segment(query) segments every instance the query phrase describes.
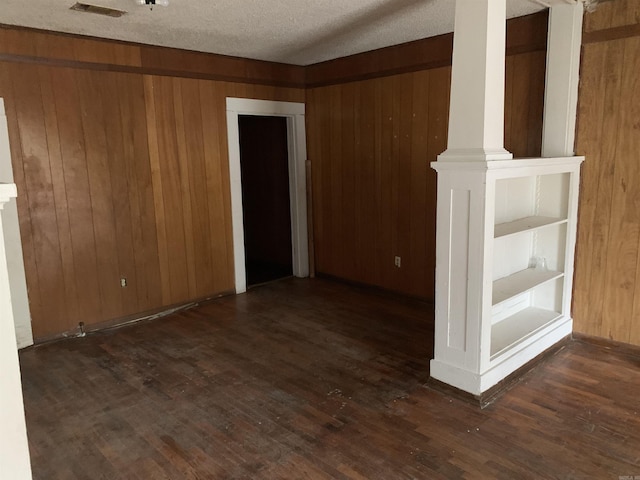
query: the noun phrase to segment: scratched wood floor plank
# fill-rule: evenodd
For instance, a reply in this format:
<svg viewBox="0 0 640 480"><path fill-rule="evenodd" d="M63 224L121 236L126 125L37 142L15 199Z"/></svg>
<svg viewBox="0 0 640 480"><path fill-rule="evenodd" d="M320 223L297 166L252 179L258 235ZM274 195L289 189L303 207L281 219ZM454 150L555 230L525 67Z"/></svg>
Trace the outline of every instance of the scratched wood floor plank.
<svg viewBox="0 0 640 480"><path fill-rule="evenodd" d="M26 415L35 480L82 479L169 479L345 479L588 479L640 475L640 356L574 341L526 375L520 383L484 410L426 387L433 348L433 305L322 279L287 279L250 290L247 294L222 298L167 317L26 349L20 352Z"/></svg>

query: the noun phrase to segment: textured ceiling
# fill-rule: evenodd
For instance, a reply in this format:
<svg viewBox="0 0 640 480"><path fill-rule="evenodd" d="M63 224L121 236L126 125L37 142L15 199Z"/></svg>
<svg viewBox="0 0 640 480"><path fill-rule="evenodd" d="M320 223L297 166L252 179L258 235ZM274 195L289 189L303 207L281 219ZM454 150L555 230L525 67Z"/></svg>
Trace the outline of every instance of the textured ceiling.
<svg viewBox="0 0 640 480"><path fill-rule="evenodd" d="M454 0L171 0L168 7L137 6L134 0L81 0L85 3L125 10L127 14L119 18L114 18L68 10L75 0L1 0L0 23L121 40L294 64L305 65L453 31ZM508 17L522 16L545 8L531 0L507 0Z"/></svg>

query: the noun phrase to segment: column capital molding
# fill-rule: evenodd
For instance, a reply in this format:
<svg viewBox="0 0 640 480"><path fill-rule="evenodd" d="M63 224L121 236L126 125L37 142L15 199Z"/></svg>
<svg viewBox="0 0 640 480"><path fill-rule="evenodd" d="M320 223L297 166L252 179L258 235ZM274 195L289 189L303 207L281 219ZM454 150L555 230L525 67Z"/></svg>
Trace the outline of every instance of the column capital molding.
<svg viewBox="0 0 640 480"><path fill-rule="evenodd" d="M508 160L513 158L513 154L505 149L469 148L449 148L437 157L438 161L457 162L483 161L504 160Z"/></svg>

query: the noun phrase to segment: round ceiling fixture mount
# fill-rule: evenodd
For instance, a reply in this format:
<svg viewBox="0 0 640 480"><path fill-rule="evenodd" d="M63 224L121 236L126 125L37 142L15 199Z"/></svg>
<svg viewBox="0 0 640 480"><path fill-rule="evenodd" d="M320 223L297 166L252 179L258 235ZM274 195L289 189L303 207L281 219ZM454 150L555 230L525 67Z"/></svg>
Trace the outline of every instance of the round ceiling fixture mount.
<svg viewBox="0 0 640 480"><path fill-rule="evenodd" d="M155 5L166 6L168 6L169 2L169 0L135 0L135 2L139 5L143 6L145 5L149 5L151 10L152 10Z"/></svg>

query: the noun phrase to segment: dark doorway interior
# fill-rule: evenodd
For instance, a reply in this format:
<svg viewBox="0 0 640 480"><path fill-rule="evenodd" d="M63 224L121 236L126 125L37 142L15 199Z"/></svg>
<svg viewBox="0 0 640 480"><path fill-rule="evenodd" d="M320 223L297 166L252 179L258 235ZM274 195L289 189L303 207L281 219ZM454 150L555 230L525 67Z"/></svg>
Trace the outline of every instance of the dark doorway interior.
<svg viewBox="0 0 640 480"><path fill-rule="evenodd" d="M292 249L286 117L240 115L239 120L239 128L245 250L247 285L252 286L292 275Z"/></svg>

